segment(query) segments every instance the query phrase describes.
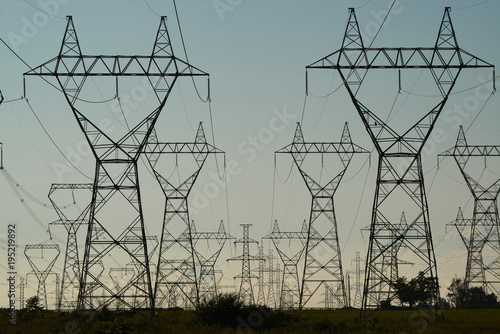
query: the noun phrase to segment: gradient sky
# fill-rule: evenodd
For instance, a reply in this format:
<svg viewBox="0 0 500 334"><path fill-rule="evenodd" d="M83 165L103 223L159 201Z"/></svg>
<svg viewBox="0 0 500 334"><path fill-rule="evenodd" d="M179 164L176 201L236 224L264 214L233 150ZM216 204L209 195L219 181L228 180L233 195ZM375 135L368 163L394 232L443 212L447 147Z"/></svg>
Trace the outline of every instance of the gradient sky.
<svg viewBox="0 0 500 334"><path fill-rule="evenodd" d="M226 161L231 161L236 170L228 179L228 203L222 187L206 206L198 197L200 208L193 216L200 231L214 230L221 219L228 223L230 234L241 237L240 223L252 223L251 236L257 240L270 232L272 220L278 219L282 230L298 230L309 214L310 199L298 172L293 169L286 183L292 160L280 156L275 169L273 152L292 142L296 121L302 118L305 92L305 66L340 48L347 20L348 8L354 6L366 45L372 39L392 1L386 0L297 1L228 0L212 1L178 1L177 5L190 63L210 74L214 134L217 146L226 152ZM185 59L172 1L26 0L0 3L0 36L31 66L36 66L57 55L66 24L65 16L72 14L83 54L150 54L161 14L166 16L175 54ZM449 157L436 169L436 155L454 145L460 123L466 128L469 145L494 145L500 142L498 93L492 97L476 118L492 88L490 84L452 96L436 126L440 134L424 153L424 166L435 249L441 286L446 288L455 275L464 276L466 251L455 231L445 233L445 225L455 219L458 206L463 207L466 218L472 216L473 201L454 161ZM500 3L496 1L468 0L447 1L425 0L402 0L397 2L373 46L433 46L445 6L452 6L451 14L459 45L464 49L492 64L500 64L498 40ZM81 183L90 181L76 171L58 172L53 168L66 163L36 120L25 100L1 104L0 109L0 140L4 145L4 167L30 195L40 201L48 203L47 194L52 183ZM354 157L336 196L338 228L344 268L349 271L357 250L365 257L368 238L359 229L369 225L375 185L377 155L372 153L370 168L367 155ZM39 78L28 77L26 97L58 147L88 176L92 177L94 161L81 144L83 137L62 95ZM371 151L373 146L344 89L322 100L309 95L304 110L303 129L307 141L339 141L344 122L349 122L353 141ZM164 141L192 141L198 122L203 120L207 136L212 140L208 105L197 98L192 82L186 79L177 86L163 113L159 134ZM17 223L18 271L22 276L30 270L22 252L24 245L50 241L47 232L26 212L3 176L0 180L0 215L2 248L5 244L7 223ZM29 69L4 46L0 45L0 88L7 101L23 96L23 73ZM308 88L315 95L326 95L339 85L331 73L316 72ZM490 79L491 71L471 70L459 77L455 91L466 89ZM226 259L241 252L232 246L226 248L219 261L219 267L224 273L224 284L239 284L231 279L239 271L238 264L226 265ZM201 194L209 183L217 183L217 165L212 157L207 163L197 188ZM57 218L54 210L39 205L23 194L27 203L46 226ZM402 92L395 106L401 110L395 126L409 127L403 112L413 113ZM151 213L147 222L151 234L160 234L161 219ZM100 94L88 95L93 102L113 98L112 90L103 87ZM429 82L424 79L413 92L426 94ZM500 165L492 160L488 171L494 179ZM206 82L196 80L202 96L206 96ZM133 98L129 105L132 115L140 109ZM116 103L109 102L107 117L112 118ZM64 246L60 244L62 251L55 268L62 269ZM6 292L0 295L0 307L7 304ZM408 79L402 87L411 90L414 81ZM380 101L381 106L392 107L392 99ZM365 96L376 101L378 96L375 90ZM148 179L143 186L155 187L154 180ZM145 206L162 206L163 200ZM0 283L0 292L6 289L6 283ZM482 173L481 164L473 172ZM56 234L62 239L64 235L60 229ZM25 297L35 294L33 289Z"/></svg>

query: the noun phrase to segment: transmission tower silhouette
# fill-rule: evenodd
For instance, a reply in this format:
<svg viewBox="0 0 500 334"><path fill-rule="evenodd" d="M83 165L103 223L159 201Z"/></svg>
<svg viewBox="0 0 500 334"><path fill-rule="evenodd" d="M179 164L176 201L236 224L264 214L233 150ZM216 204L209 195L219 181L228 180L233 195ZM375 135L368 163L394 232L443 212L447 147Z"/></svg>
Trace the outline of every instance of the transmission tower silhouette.
<svg viewBox="0 0 500 334"><path fill-rule="evenodd" d="M274 265L274 260L275 260L272 249L270 249L268 253L267 259L267 266L264 270L265 273L266 271L268 275L268 279L265 283L265 286L267 286L267 304L270 308L275 309L277 308L276 295L274 287L275 285L275 281L274 276L275 272Z"/></svg>
<svg viewBox="0 0 500 334"><path fill-rule="evenodd" d="M303 224L300 232L281 232L277 219L273 226L272 232L264 237L262 239L270 239L273 243L284 266L281 284L279 303L279 308L289 310L296 309L299 307L300 291L300 283L298 266L300 261L303 260L303 255L308 236L308 230L306 220ZM289 250L290 245L293 240L300 240L300 249ZM283 243L288 248L283 250Z"/></svg>
<svg viewBox="0 0 500 334"><path fill-rule="evenodd" d="M38 280L37 293L39 303L46 310L48 309L46 285L46 281L48 277L52 272L51 271L60 253L59 246L55 244L34 244L32 245L26 245L25 248L24 253L32 269L33 273Z"/></svg>
<svg viewBox="0 0 500 334"><path fill-rule="evenodd" d="M149 307L154 313L154 296L148 254L139 181L138 161L147 143L156 122L177 80L181 77L207 76L208 74L175 57L167 28L167 20L165 16L161 17L152 52L146 56L101 56L84 55L81 50L72 18L67 16L67 25L59 55L53 59L29 71L25 75L47 76L56 78L76 119L90 146L96 161L95 174L89 224L87 232L78 299L78 308L99 308L119 299L128 308L133 308L133 299L146 300L147 304L140 307ZM153 111L131 128L120 138L116 139L107 127L92 120L90 109L79 98L88 77L113 78L118 96L120 77L132 78L145 77L157 99L158 105ZM141 266L133 280L123 287L120 294L112 293L113 288L108 282L98 279L93 270L98 264L110 255L116 258L131 258ZM95 296L95 289L103 289L112 295L108 300L102 300ZM121 215L118 219L109 217L113 212L112 208L119 208ZM93 298L100 301L99 304L94 303ZM138 291L139 297L132 291ZM142 287L145 280L147 287Z"/></svg>
<svg viewBox="0 0 500 334"><path fill-rule="evenodd" d="M466 290L474 286L479 286L489 293L493 293L499 296L500 270L500 235L499 231L500 223L497 200L500 190L500 178L485 186L486 182L475 178L471 175L471 169L465 169L472 158L485 158L485 170L487 157L500 157L500 146L474 146L468 145L463 128L460 126L456 143L454 147L442 153L438 157L453 156L474 198L473 219L465 219L461 208L459 208L457 219L451 225L456 228L468 251L464 283ZM489 258L494 260L485 260Z"/></svg>
<svg viewBox="0 0 500 334"><path fill-rule="evenodd" d="M422 264L422 273L435 282L433 292L427 305L436 305L439 300L439 286L424 181L421 152L462 70L474 68L492 68L492 65L459 48L450 16L450 8L446 7L434 47L377 48L365 47L353 7L349 9L349 18L341 49L307 66L307 70L316 69L330 69L337 70L346 89L379 155L376 188L370 228L370 237L365 272L365 280L363 296L362 315L366 317L371 311L379 309L381 301L390 295L390 301L396 298L395 293L390 291L393 282L391 275L383 271L381 258L389 254L393 249L392 245L400 239ZM357 97L368 71L373 69L382 70L398 70L401 92L401 71L412 69L429 70L439 92L440 102L401 135L393 129ZM391 204L394 200L407 202L410 207L403 211L410 212L418 211L409 219L408 228L412 228L419 233L412 235L402 234L395 240L391 232L394 228L390 220L395 208L400 212L400 205ZM438 314L437 308L433 313Z"/></svg>
<svg viewBox="0 0 500 334"><path fill-rule="evenodd" d="M304 308L322 285L331 285L339 283L341 287L338 295L335 289L334 297L340 308L347 305L346 294L342 269L341 252L339 245L333 197L339 185L352 158L355 153L369 153L352 142L347 122L345 123L340 142L336 143L314 142L305 142L299 122L297 124L293 143L275 152L275 154L285 153L291 155L312 197L309 223L307 227L307 236L304 253L304 265L299 298L299 309ZM320 184L304 171L302 165L306 157L311 154L320 154L322 158L324 154L337 154L340 158L343 167L340 173L324 184ZM328 256L321 256L321 254L328 254Z"/></svg>
<svg viewBox="0 0 500 334"><path fill-rule="evenodd" d="M116 295L120 295L121 291L125 285L126 287L130 281L134 279L135 274L135 270L130 267L126 267L122 268L110 268L108 274L112 281L115 288L114 290ZM115 310L125 309L126 305L119 299L116 299L115 304Z"/></svg>
<svg viewBox="0 0 500 334"><path fill-rule="evenodd" d="M262 244L258 246L258 255L257 255L259 259L258 274L258 289L259 287L257 298L257 304L260 305L265 305L264 279L265 265L266 259L264 253L264 248Z"/></svg>
<svg viewBox="0 0 500 334"><path fill-rule="evenodd" d="M255 302L253 290L252 278L257 278L259 277L251 273L251 261L259 261L262 259L257 256L250 255L250 244L259 244L256 240L250 238L249 229L252 224L240 224L243 229L243 237L235 241L234 240L234 244L242 244L243 251L242 255L228 259L227 261L242 261L242 269L241 273L233 278L236 279L241 279L239 291L238 295L240 300L246 303L254 304Z"/></svg>
<svg viewBox="0 0 500 334"><path fill-rule="evenodd" d="M200 121L194 142L186 143L159 143L155 135L145 148L145 153L166 199L164 213L162 233L160 244L160 253L157 268L157 275L155 289L155 298L158 298L158 306L162 306L167 300L170 308L179 306L171 304L178 299L171 296L185 296L189 302L190 306L198 306L199 298L199 278L197 272L197 265L200 261L201 252L197 252L194 248L196 242L194 238L189 216L188 199L190 193L209 154L223 154L225 153L207 142L202 123ZM196 166L195 171L186 179L178 185L174 184L158 171L157 165L162 156L181 155L192 155ZM197 240L207 236L199 235ZM207 278L204 272L203 280Z"/></svg>
<svg viewBox="0 0 500 334"><path fill-rule="evenodd" d="M198 265L200 269L200 273L198 281L200 299L204 298L208 300L214 297L218 294L218 282L216 278L216 274L215 265L227 240L236 239L227 233L226 233L223 221L220 222L218 231L214 232L198 232L193 221L192 220L191 231L193 246L197 261L196 265ZM208 249L201 251L197 245L200 240L206 240ZM216 242L216 247L214 251L210 252L213 247L210 247L210 243Z"/></svg>
<svg viewBox="0 0 500 334"><path fill-rule="evenodd" d="M81 225L88 223L92 190L94 184L52 184L48 196L60 220L49 224L49 232L51 236L51 226L58 225L62 225L65 229L67 233L67 238L61 288L57 290L59 295L57 308L59 311L63 310L67 311L76 309L77 305L77 297L79 286L79 280L81 276L79 256L78 252L77 233ZM82 204L86 205L81 211L77 211L76 216L69 217L67 212L62 206L57 204L54 194L64 193L59 198L67 199L72 197L74 205L78 205L74 193L75 190L88 190L89 195L87 200Z"/></svg>
<svg viewBox="0 0 500 334"><path fill-rule="evenodd" d="M356 276L354 288L355 288L355 293L353 307L357 308L361 308L362 298L362 289L361 276L362 272L361 267L361 259L360 252L356 252L356 256L354 260L355 262L355 274Z"/></svg>

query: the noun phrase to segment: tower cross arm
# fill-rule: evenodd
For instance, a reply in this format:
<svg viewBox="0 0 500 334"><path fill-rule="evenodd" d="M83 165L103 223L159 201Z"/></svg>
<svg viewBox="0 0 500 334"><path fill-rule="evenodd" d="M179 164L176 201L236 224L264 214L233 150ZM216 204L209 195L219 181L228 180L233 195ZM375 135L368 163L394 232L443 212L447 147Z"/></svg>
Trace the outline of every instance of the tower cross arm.
<svg viewBox="0 0 500 334"><path fill-rule="evenodd" d="M355 144L351 143L339 143L317 142L308 142L304 143L292 143L275 152L278 153L287 153L291 154L298 153L363 153L368 153L370 152L361 147Z"/></svg>
<svg viewBox="0 0 500 334"><path fill-rule="evenodd" d="M204 153L217 154L224 154L225 152L208 143L198 143L194 142L190 143L174 143L170 142L168 143L151 143L147 145L143 152L146 154L153 154L157 153L172 154Z"/></svg>
<svg viewBox="0 0 500 334"><path fill-rule="evenodd" d="M415 69L432 68L436 69L469 68L494 68L494 65L487 62L459 48L447 47L418 47L404 48L384 47L382 48L342 48L319 60L307 66L306 69L386 69L390 68L397 69ZM450 53L453 54L450 58Z"/></svg>
<svg viewBox="0 0 500 334"><path fill-rule="evenodd" d="M446 156L454 156L459 157L466 156L470 157L474 156L481 157L496 156L500 156L500 146L494 145L489 146L456 146L438 155L443 157Z"/></svg>
<svg viewBox="0 0 500 334"><path fill-rule="evenodd" d="M130 56L118 55L114 56L106 55L61 55L50 60L28 71L23 75L54 76L155 76L159 77L178 76L208 76L209 74L182 60L173 56L163 56L159 55L147 56L142 56L138 55Z"/></svg>

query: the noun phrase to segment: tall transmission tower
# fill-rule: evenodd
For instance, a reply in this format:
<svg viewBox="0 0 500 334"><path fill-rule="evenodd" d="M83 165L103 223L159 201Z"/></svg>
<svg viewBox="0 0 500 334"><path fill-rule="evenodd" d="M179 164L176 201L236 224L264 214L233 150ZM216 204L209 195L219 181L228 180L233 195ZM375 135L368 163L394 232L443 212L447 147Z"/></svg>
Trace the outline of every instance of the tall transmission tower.
<svg viewBox="0 0 500 334"><path fill-rule="evenodd" d="M474 198L473 219L465 219L460 207L456 221L451 224L456 228L468 251L464 283L467 290L473 286L478 286L489 292L499 296L500 270L500 223L497 200L500 190L500 179L496 179L493 183L484 186L485 182L470 175L470 169L466 170L467 165L472 157L485 159L485 169L487 157L500 157L500 146L474 146L468 145L461 125L455 146L439 155L443 157L453 156ZM489 257L494 260L485 260Z"/></svg>
<svg viewBox="0 0 500 334"><path fill-rule="evenodd" d="M110 268L108 274L112 281L115 287L114 292L115 294L119 295L124 286L127 286L128 282L134 279L135 274L135 270L130 267L125 267L123 268ZM115 302L115 309L118 310L126 308L124 304L118 298Z"/></svg>
<svg viewBox="0 0 500 334"><path fill-rule="evenodd" d="M46 311L48 308L46 286L46 281L60 253L59 246L55 244L35 244L33 245L26 245L25 248L24 253L38 281L37 293L39 304L43 306Z"/></svg>
<svg viewBox="0 0 500 334"><path fill-rule="evenodd" d="M189 195L207 158L211 154L223 154L225 153L207 142L202 123L200 121L194 142L184 143L162 143L152 140L148 143L145 153L166 198L162 231L155 289L155 296L159 302L158 306L162 305L168 295L185 296L193 307L199 304L199 292L197 268L196 264L200 262L197 256L202 254L195 251L192 227L190 223L188 200ZM157 166L162 156L172 156L191 155L196 163L196 169L189 177L179 184L175 185L159 172ZM169 307L176 307L179 305L169 305ZM179 290L174 293L171 289ZM171 301L177 300L170 298ZM201 234L198 239L202 238Z"/></svg>
<svg viewBox="0 0 500 334"><path fill-rule="evenodd" d="M368 316L368 310L376 310L389 294L391 300L396 298L395 293L390 291L393 282L390 274L383 271L381 258L393 250L392 245L400 238L422 263L422 273L435 282L433 294L427 305L436 305L439 300L439 287L437 275L437 266L434 253L427 200L425 191L421 152L462 70L474 68L494 68L492 65L459 48L450 16L450 8L446 7L434 47L377 48L365 47L353 7L349 9L349 18L341 49L309 65L306 69L328 69L337 70L366 129L379 155L376 188L370 228L370 237L366 264L362 311L363 316ZM401 72L409 69L429 70L439 92L439 103L402 134L398 133L360 100L357 95L363 85L366 75L373 70L398 70L401 92ZM412 235L402 234L395 241L391 233L393 225L390 221L396 208L400 212L401 205L390 205L394 201L408 203L407 213L415 212L409 220L408 228L412 228L419 233ZM434 313L438 314L437 308Z"/></svg>
<svg viewBox="0 0 500 334"><path fill-rule="evenodd" d="M79 286L79 280L81 276L79 256L78 252L77 233L82 224L87 224L89 219L90 205L93 184L52 184L48 196L60 220L49 224L49 234L51 226L56 225L63 225L67 233L67 238L62 280L61 289L56 291L59 295L57 299L58 301L57 310L72 310L76 309L77 297ZM78 205L74 194L75 190L88 190L89 195L84 204L84 209L76 211L76 216L68 217L67 211L59 204L55 198L54 193L65 193L58 197L66 199L73 198L73 205Z"/></svg>
<svg viewBox="0 0 500 334"><path fill-rule="evenodd" d="M251 261L257 261L262 260L258 257L250 254L250 244L259 244L256 240L250 238L249 229L252 224L240 224L243 229L243 237L235 241L234 244L243 244L243 251L242 255L228 259L227 261L242 261L242 273L233 278L237 278L241 279L239 291L239 299L246 303L255 303L252 280L252 278L258 278L258 276L251 274Z"/></svg>
<svg viewBox="0 0 500 334"><path fill-rule="evenodd" d="M72 18L68 15L66 30L58 56L24 74L56 78L77 121L89 144L96 159L95 174L89 224L87 232L78 299L78 305L80 309L103 306L119 300L129 308L133 308L132 302L137 298L147 300L152 312L154 312L154 294L152 284L139 182L138 161L144 149L176 81L181 77L208 76L205 72L201 71L175 56L167 29L167 20L165 16L161 17L152 52L146 56L120 56L84 55L81 50ZM159 105L122 136L112 134L109 128L92 119L94 115L88 105L78 98L90 76L95 77L113 79L118 96L120 78L137 79L144 76L150 85ZM112 294L108 300L95 299L94 289L113 290L107 281L98 279L93 272L95 267L109 256L116 258L131 258L142 265L134 279L121 289L121 294ZM117 212L119 207L120 217L110 219L110 215ZM142 287L145 279L147 288ZM132 291L138 291L139 297Z"/></svg>
<svg viewBox="0 0 500 334"><path fill-rule="evenodd" d="M297 309L299 306L300 294L299 263L303 258L304 251L308 236L308 228L305 220L300 232L281 232L277 219L273 226L272 232L264 237L262 239L270 239L273 243L284 266L283 274L281 284L279 303L279 308L288 310ZM292 240L300 240L300 245L299 249L289 250L291 249L283 249L283 240L287 247L291 244Z"/></svg>
<svg viewBox="0 0 500 334"><path fill-rule="evenodd" d="M352 142L347 122L345 123L340 142L305 142L301 128L300 123L297 123L293 143L279 150L275 154L285 153L291 155L312 197L309 222L307 229L307 238L305 247L304 264L299 300L299 309L304 308L321 286L325 284L330 285L339 283L341 287L340 291L335 290L334 297L340 307L345 307L347 303L343 272L342 271L341 252L339 244L333 197L339 185L352 158L355 153L369 153ZM320 184L304 171L303 163L307 155L318 154L322 157L326 154L337 154L340 158L343 168L337 175L324 184ZM328 256L318 256L319 253L328 254Z"/></svg>
<svg viewBox="0 0 500 334"><path fill-rule="evenodd" d="M19 296L19 308L20 310L24 309L25 305L25 286L25 282L24 277L20 277L19 290L20 291Z"/></svg>

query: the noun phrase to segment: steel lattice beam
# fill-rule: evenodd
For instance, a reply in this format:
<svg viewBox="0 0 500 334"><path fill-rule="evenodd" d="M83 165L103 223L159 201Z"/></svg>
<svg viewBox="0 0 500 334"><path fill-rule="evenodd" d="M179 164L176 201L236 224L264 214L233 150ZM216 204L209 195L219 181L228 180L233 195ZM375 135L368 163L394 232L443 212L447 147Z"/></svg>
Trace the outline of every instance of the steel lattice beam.
<svg viewBox="0 0 500 334"><path fill-rule="evenodd" d="M382 259L393 251L393 245L398 242L390 235L394 228L388 217L393 209L383 204L396 200L401 193L406 194L408 203L421 211L411 218L407 227L415 232L402 238L403 243L424 266L423 274L435 282L433 297L427 302L431 309L439 300L439 293L436 262L434 253L422 166L421 152L462 70L474 68L490 68L494 70L494 66L459 48L450 15L450 8L446 7L444 13L434 47L416 48L377 48L365 47L353 7L349 9L349 17L341 49L307 66L305 70L316 69L332 69L338 72L379 155L378 171L375 196L370 229L370 238L366 263L362 310L362 314L366 316L369 310L376 310L387 296L392 300L396 298L395 292L391 292L392 278L384 269ZM405 132L400 135L357 98L357 94L369 70L410 70L412 69L425 69L429 70L442 97L441 101ZM404 162L408 167L401 171L396 167ZM440 311L434 309L435 315Z"/></svg>
<svg viewBox="0 0 500 334"><path fill-rule="evenodd" d="M66 29L58 56L26 73L28 75L55 77L69 104L81 130L84 134L96 159L95 175L89 225L87 232L78 300L78 308L99 308L118 300L130 306L136 300L141 300L140 308L150 308L154 314L154 294L151 276L147 241L145 230L139 182L138 161L152 133L157 120L178 78L186 76L190 77L207 75L174 55L167 28L166 17L161 17L152 52L146 56L118 56L86 55L82 53L72 17L68 15ZM146 77L160 105L118 140L113 139L107 129L91 121L88 111L78 106L79 97L88 77L116 77L116 88L118 96L118 77ZM133 263L141 265L134 279L117 295L107 281L100 280L99 269L104 258L113 254L132 258ZM120 207L120 211L128 210L133 213L119 220L110 222L106 212L110 210L110 201ZM97 297L95 293L99 288L108 298ZM117 226L123 228L122 232L111 231Z"/></svg>
<svg viewBox="0 0 500 334"><path fill-rule="evenodd" d="M456 220L450 224L456 228L468 251L464 282L466 289L475 286L479 286L489 292L499 295L500 273L500 223L497 200L500 190L500 178L487 187L482 185L466 172L466 167L471 157L500 157L500 146L469 146L461 125L455 146L439 155L443 157L452 156L455 160L474 198L474 210L472 219L465 219L460 207ZM486 262L484 254L493 254L493 260Z"/></svg>

